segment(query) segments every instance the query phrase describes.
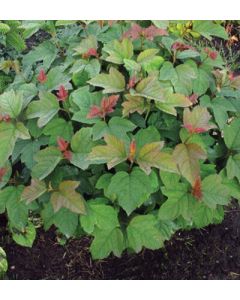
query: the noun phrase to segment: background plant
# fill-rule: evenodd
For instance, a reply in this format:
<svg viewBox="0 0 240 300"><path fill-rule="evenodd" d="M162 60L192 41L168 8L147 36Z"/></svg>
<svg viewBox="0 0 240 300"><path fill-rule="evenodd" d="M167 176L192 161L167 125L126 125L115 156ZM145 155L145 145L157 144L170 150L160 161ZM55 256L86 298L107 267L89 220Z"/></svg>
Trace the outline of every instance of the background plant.
<svg viewBox="0 0 240 300"><path fill-rule="evenodd" d="M1 74L5 79L1 81L0 110L0 213L7 213L9 230L17 243L24 246L31 247L36 237L36 228L42 225L46 231L54 225L59 236L78 238L86 234L92 236L93 240L90 248L93 258L98 259L106 257L111 253L119 257L125 249L138 252L143 248L158 249L179 229L199 228L222 221L224 217L224 206L229 204L232 197L240 200L239 177L239 88L240 80L227 66L220 53L209 46L203 46L198 41L203 37L210 42L214 36L228 41L228 35L221 23L212 21L169 22L165 21L45 21L16 21L12 27L6 22L2 23L4 36L14 29L23 40L25 47L17 47L5 40L0 65ZM45 34L45 39L30 49L25 48L29 41L40 34Z"/></svg>

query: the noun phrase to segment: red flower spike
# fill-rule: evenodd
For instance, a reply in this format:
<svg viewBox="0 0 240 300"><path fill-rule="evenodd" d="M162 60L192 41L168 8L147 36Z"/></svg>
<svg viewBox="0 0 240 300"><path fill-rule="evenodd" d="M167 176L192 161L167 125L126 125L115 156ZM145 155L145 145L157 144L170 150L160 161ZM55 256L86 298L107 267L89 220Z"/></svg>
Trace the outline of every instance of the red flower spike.
<svg viewBox="0 0 240 300"><path fill-rule="evenodd" d="M62 138L60 136L57 140L58 147L61 152L62 152L66 151L69 145L69 143Z"/></svg>
<svg viewBox="0 0 240 300"><path fill-rule="evenodd" d="M230 81L234 80L235 77L233 72L230 72L228 75L228 77Z"/></svg>
<svg viewBox="0 0 240 300"><path fill-rule="evenodd" d="M201 180L200 176L195 180L192 190L192 194L197 200L201 200L202 196L201 184Z"/></svg>
<svg viewBox="0 0 240 300"><path fill-rule="evenodd" d="M3 178L7 171L7 168L0 168L0 182L1 182Z"/></svg>
<svg viewBox="0 0 240 300"><path fill-rule="evenodd" d="M132 164L133 162L135 157L136 151L136 144L135 140L132 140L129 147L129 154L128 159Z"/></svg>
<svg viewBox="0 0 240 300"><path fill-rule="evenodd" d="M65 159L70 160L71 160L72 156L72 152L68 150L67 150L63 152L63 155Z"/></svg>
<svg viewBox="0 0 240 300"><path fill-rule="evenodd" d="M94 48L90 48L86 53L82 54L82 58L87 59L90 57L98 57L98 54L96 49Z"/></svg>
<svg viewBox="0 0 240 300"><path fill-rule="evenodd" d="M59 88L58 92L57 93L58 100L63 102L66 101L67 97L68 99L68 92L62 84Z"/></svg>
<svg viewBox="0 0 240 300"><path fill-rule="evenodd" d="M41 69L37 78L38 81L43 84L44 83L46 82L47 78L47 77L43 69Z"/></svg>
<svg viewBox="0 0 240 300"><path fill-rule="evenodd" d="M3 115L0 115L0 122L3 121L3 122L7 122L7 123L11 121L11 117L7 114Z"/></svg>
<svg viewBox="0 0 240 300"><path fill-rule="evenodd" d="M96 117L105 118L106 115L113 112L119 98L119 95L112 95L107 98L103 98L101 101L101 103L100 107L96 105L94 105L90 108L90 112L88 113L87 118L94 118Z"/></svg>

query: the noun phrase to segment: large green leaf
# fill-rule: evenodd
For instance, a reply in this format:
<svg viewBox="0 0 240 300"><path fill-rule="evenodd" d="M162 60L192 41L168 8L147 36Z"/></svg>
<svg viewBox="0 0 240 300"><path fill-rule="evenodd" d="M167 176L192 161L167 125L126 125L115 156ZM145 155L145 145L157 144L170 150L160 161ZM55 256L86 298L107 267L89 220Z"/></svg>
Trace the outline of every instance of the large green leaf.
<svg viewBox="0 0 240 300"><path fill-rule="evenodd" d="M107 190L108 194L111 194L111 198L119 203L119 204L126 212L129 215L137 208L141 206L150 196L153 191L151 183L150 177L148 176L142 171L138 168L135 168L130 174L126 172L122 171L116 173L112 178Z"/></svg>
<svg viewBox="0 0 240 300"><path fill-rule="evenodd" d="M57 99L56 96L51 93L47 92L41 92L39 96L41 100L37 101L34 101L29 104L27 111L27 118L30 119L35 118L39 118L37 123L39 127L43 127L45 125L58 113L59 109L59 104Z"/></svg>
<svg viewBox="0 0 240 300"><path fill-rule="evenodd" d="M123 234L120 228L116 227L117 228L109 229L105 230L96 228L93 234L94 235L94 239L90 247L90 249L93 259L102 259L110 255L112 251L115 256L120 257L122 253L125 248L125 243L124 239Z"/></svg>
<svg viewBox="0 0 240 300"><path fill-rule="evenodd" d="M97 92L93 93L89 92L89 86L85 86L85 87L80 88L75 91L71 94L71 98L74 103L79 107L80 111L75 111L72 120L88 124L92 124L97 122L97 121L101 119L99 117L93 118L87 118L87 116L90 111L91 107L95 105L100 106L101 101L103 97L102 92Z"/></svg>
<svg viewBox="0 0 240 300"><path fill-rule="evenodd" d="M70 83L71 76L68 75L64 73L64 69L60 66L58 66L53 68L48 72L47 76L47 80L44 84L44 85L48 91L57 90L61 85L65 87L67 89L71 89L72 87L72 85Z"/></svg>
<svg viewBox="0 0 240 300"><path fill-rule="evenodd" d="M59 186L57 191L54 191L51 196L51 202L53 206L55 212L59 211L61 209L60 208L64 207L75 213L84 214L86 213L85 206L85 202L82 196L82 195L75 191L77 187L81 184L77 181L72 181L68 180L66 181L62 181Z"/></svg>
<svg viewBox="0 0 240 300"><path fill-rule="evenodd" d="M159 214L158 215L161 220L173 220L181 216L188 221L191 220L195 205L196 201L196 200L189 192L189 188L188 184L176 182L171 182L173 183L162 188L161 189L164 195L168 198L161 206L159 210Z"/></svg>
<svg viewBox="0 0 240 300"><path fill-rule="evenodd" d="M141 251L143 247L153 250L159 249L164 246L164 241L169 239L173 231L169 230L165 230L165 228L161 230L161 226L164 227L157 219L155 215L148 215L136 216L132 219L127 228L127 234L128 246L133 249L137 253ZM163 224L168 227L170 226Z"/></svg>
<svg viewBox="0 0 240 300"><path fill-rule="evenodd" d="M21 196L21 200L25 201L28 204L32 202L33 201L38 198L46 192L47 190L46 186L44 182L37 179L32 179L31 181L31 185L28 186L24 188L23 192Z"/></svg>
<svg viewBox="0 0 240 300"><path fill-rule="evenodd" d="M35 161L37 162L34 166L32 170L32 174L33 178L37 178L37 179L41 180L48 176L55 168L62 158L62 154L58 148L51 146L50 146L38 152L35 156Z"/></svg>
<svg viewBox="0 0 240 300"><path fill-rule="evenodd" d="M104 73L99 74L95 77L88 81L91 85L104 88L103 92L106 93L116 93L124 91L125 87L125 79L123 75L116 69L112 67L111 67L109 71L109 74L102 74Z"/></svg>
<svg viewBox="0 0 240 300"><path fill-rule="evenodd" d="M65 119L61 118L56 118L52 120L44 127L43 132L44 135L50 136L49 143L49 144L53 144L56 143L58 137L62 137L64 140L69 141L71 140L73 133L73 127L71 122L67 122Z"/></svg>
<svg viewBox="0 0 240 300"><path fill-rule="evenodd" d="M227 173L227 175L229 179L233 179L235 177L240 181L240 154L235 154L237 155L229 156L226 167Z"/></svg>
<svg viewBox="0 0 240 300"><path fill-rule="evenodd" d="M0 122L0 139L1 143L0 152L0 163L1 165L5 163L11 154L12 154L16 140L16 129L14 125L12 123Z"/></svg>
<svg viewBox="0 0 240 300"><path fill-rule="evenodd" d="M199 159L206 159L206 154L205 152L199 145L191 143L192 144L178 144L175 148L173 154L175 160L178 166L180 173L193 185L195 181L199 176L200 172Z"/></svg>
<svg viewBox="0 0 240 300"><path fill-rule="evenodd" d="M68 237L69 237L73 236L77 228L78 224L78 219L79 217L77 213L74 213L68 209L62 207L59 211L55 213L52 220L54 224L60 231L62 233Z"/></svg>
<svg viewBox="0 0 240 300"><path fill-rule="evenodd" d="M228 149L233 150L240 151L240 119L234 119L230 125L226 125L224 128L223 135L224 133L224 140Z"/></svg>
<svg viewBox="0 0 240 300"><path fill-rule="evenodd" d="M212 39L212 36L216 36L227 40L228 38L227 32L226 32L224 27L219 24L215 23L212 21L208 21L206 20L202 21L198 20L193 22L193 31L200 33L203 36L210 40Z"/></svg>
<svg viewBox="0 0 240 300"><path fill-rule="evenodd" d="M130 120L124 119L120 117L113 117L109 120L108 125L106 122L102 121L98 121L93 127L93 140L97 140L100 139L106 135L113 135L120 139L125 140L123 141L128 141L128 137L127 137L126 133L132 131L136 128L136 125L131 122Z"/></svg>
<svg viewBox="0 0 240 300"><path fill-rule="evenodd" d="M29 66L30 65L32 65L37 62L42 62L42 68L46 70L45 71L49 69L52 63L55 59L57 55L57 51L58 52L56 47L53 43L49 41L46 41L41 44L29 52L28 54L24 55L23 60L22 62L25 68Z"/></svg>
<svg viewBox="0 0 240 300"><path fill-rule="evenodd" d="M110 230L114 228L119 226L119 220L118 222L117 212L112 206L102 203L96 199L97 200L93 200L87 201L86 207L87 207L86 211L87 211L86 215L84 215L80 216L80 221L83 228L85 232L89 234L93 232L96 225L98 229L105 230Z"/></svg>
<svg viewBox="0 0 240 300"><path fill-rule="evenodd" d="M104 139L106 143L106 145L96 146L94 147L88 157L92 164L94 163L97 164L107 163L108 169L110 169L116 165L126 160L127 159L127 155L124 143L122 140L120 140L114 136L110 135L106 135Z"/></svg>
<svg viewBox="0 0 240 300"><path fill-rule="evenodd" d="M10 116L11 118L15 118L18 117L21 112L23 104L23 97L22 93L17 93L12 90L5 92L0 96L0 114L6 114Z"/></svg>
<svg viewBox="0 0 240 300"><path fill-rule="evenodd" d="M73 152L72 154L71 163L80 168L84 170L86 170L91 162L88 157L88 156L95 144L92 140L92 128L82 128L73 135L71 142L71 148Z"/></svg>
<svg viewBox="0 0 240 300"><path fill-rule="evenodd" d="M161 84L156 76L148 76L148 77L142 80L138 83L136 87L136 91L133 92L133 95L144 97L151 100L155 100L157 101L164 102L164 90L161 85Z"/></svg>
<svg viewBox="0 0 240 300"><path fill-rule="evenodd" d="M218 224L222 222L224 218L224 210L222 206L217 206L216 210L207 206L203 203L202 202L198 202L197 204L196 202L196 207L194 211L193 218L194 226L197 228L201 228L209 225L210 224L214 224L212 223Z"/></svg>
<svg viewBox="0 0 240 300"><path fill-rule="evenodd" d="M131 40L127 39L123 39L122 41L115 40L105 45L104 44L103 51L104 51L110 55L105 58L106 61L112 62L116 64L122 64L124 63L124 59L131 59L131 58L133 55L133 45Z"/></svg>
<svg viewBox="0 0 240 300"><path fill-rule="evenodd" d="M22 246L31 248L36 237L36 230L34 225L30 222L29 222L22 232L20 231L16 231L13 227L12 232L12 237L14 241L18 244Z"/></svg>
<svg viewBox="0 0 240 300"><path fill-rule="evenodd" d="M202 199L205 204L209 207L215 209L217 204L224 205L228 204L230 199L229 191L225 187L222 183L222 178L218 175L209 175L209 176L205 178L202 182L202 195L203 193Z"/></svg>

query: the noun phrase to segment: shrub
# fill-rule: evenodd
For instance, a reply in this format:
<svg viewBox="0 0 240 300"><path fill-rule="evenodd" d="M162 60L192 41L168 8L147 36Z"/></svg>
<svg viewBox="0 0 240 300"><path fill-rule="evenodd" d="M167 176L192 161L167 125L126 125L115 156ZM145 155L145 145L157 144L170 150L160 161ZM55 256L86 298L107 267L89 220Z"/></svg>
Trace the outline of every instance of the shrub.
<svg viewBox="0 0 240 300"><path fill-rule="evenodd" d="M23 246L31 247L36 236L36 227L43 226L46 231L54 225L59 236L79 238L83 235L93 236L90 250L94 259L106 258L111 253L119 257L125 249L138 252L143 248L158 249L179 229L201 228L210 224L220 223L224 217L224 206L229 204L231 197L240 199L239 181L240 177L240 121L238 117L240 110L240 78L232 73L218 52L210 46L202 46L196 41L192 45L190 37L211 39L216 36L227 40L228 36L221 24L210 21L193 21L188 23L159 21L125 22L95 22L71 21L21 22L22 35L29 38L41 28L51 33L51 37L29 50L4 48L0 67L2 75L7 76L8 80L0 96L0 213L7 213L8 227L14 241Z"/></svg>

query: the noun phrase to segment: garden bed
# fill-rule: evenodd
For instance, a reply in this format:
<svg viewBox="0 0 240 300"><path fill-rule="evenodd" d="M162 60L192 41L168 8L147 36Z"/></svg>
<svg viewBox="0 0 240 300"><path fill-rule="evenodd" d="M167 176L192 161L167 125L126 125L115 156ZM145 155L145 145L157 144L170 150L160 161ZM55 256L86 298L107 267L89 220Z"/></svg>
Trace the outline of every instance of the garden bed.
<svg viewBox="0 0 240 300"><path fill-rule="evenodd" d="M129 254L125 253L121 258L111 257L107 259L96 261L92 261L89 251L90 239L85 237L79 240L73 240L69 242L64 246L60 246L56 239L54 229L48 232L40 231L32 249L24 248L11 241L5 243L4 247L8 255L9 269L7 275L9 279L171 279L240 279L240 211L238 205L233 205L227 212L224 222L219 225L215 225L199 230L192 230L188 232L178 232L172 240L166 243L166 249L154 251L149 250L145 250L138 254Z"/></svg>

